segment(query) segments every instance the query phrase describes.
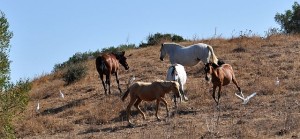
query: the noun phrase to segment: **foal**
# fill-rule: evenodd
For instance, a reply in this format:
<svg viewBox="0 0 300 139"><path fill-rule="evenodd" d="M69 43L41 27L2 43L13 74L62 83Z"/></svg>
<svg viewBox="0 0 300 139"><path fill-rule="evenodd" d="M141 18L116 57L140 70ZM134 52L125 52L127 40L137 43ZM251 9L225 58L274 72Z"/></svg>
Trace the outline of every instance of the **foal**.
<svg viewBox="0 0 300 139"><path fill-rule="evenodd" d="M122 101L124 101L130 93L130 101L128 105L126 110L127 114L127 120L129 124L132 124L129 117L130 115L130 110L133 105L135 106L138 111L142 114L143 118L144 119L145 119L145 115L141 110L138 105L143 101L152 101L156 100L156 113L155 113L157 120L160 120L158 116L158 110L160 101L162 101L165 105L167 112L167 116L169 116L169 112L168 105L165 99L164 98L165 94L170 92L172 91L177 98L180 97L180 86L178 82L174 81L156 81L152 82L137 82L130 86L127 91L126 91L122 97Z"/></svg>
<svg viewBox="0 0 300 139"><path fill-rule="evenodd" d="M213 98L217 104L218 106L219 104L219 102L221 90L222 86L228 85L231 81L235 84L239 91L241 92L241 89L237 83L233 70L230 64L218 63L220 65L213 64L215 63L207 63L206 65L205 63L205 68L204 68L206 76L205 77L206 80L209 81L211 80L213 84L213 95L212 93ZM218 96L218 100L216 100L215 96L215 92L217 87L219 87Z"/></svg>
<svg viewBox="0 0 300 139"><path fill-rule="evenodd" d="M129 67L126 61L125 53L124 51L120 53L109 53L103 54L100 56L96 58L96 67L103 85L105 91L105 95L107 95L107 91L106 84L108 84L109 92L110 95L111 93L110 88L111 74L115 74L116 78L116 79L120 93L122 93L119 83L118 74L119 66L120 68L119 63L124 66L124 67L127 71L129 68ZM106 75L106 82L104 83L103 79L103 75Z"/></svg>

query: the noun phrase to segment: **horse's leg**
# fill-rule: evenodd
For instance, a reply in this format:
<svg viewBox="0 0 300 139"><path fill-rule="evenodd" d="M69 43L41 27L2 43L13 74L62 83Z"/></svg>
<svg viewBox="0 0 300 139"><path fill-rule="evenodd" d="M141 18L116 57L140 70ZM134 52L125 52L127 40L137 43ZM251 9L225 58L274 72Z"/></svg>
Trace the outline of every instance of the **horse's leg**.
<svg viewBox="0 0 300 139"><path fill-rule="evenodd" d="M108 75L106 75L106 83L108 86L109 94L111 94L110 87L110 83L111 79L110 70Z"/></svg>
<svg viewBox="0 0 300 139"><path fill-rule="evenodd" d="M135 101L134 105L138 111L142 114L144 121L146 119L145 116L145 115L141 110L139 106L139 105L142 101L139 97L136 102Z"/></svg>
<svg viewBox="0 0 300 139"><path fill-rule="evenodd" d="M177 107L177 99L175 95L176 94L173 95L175 106L176 109Z"/></svg>
<svg viewBox="0 0 300 139"><path fill-rule="evenodd" d="M115 72L116 79L118 86L118 88L121 94L122 94L121 88L120 88L118 76L118 72Z"/></svg>
<svg viewBox="0 0 300 139"><path fill-rule="evenodd" d="M243 92L242 91L237 82L234 76L233 76L232 80L234 84L235 84L239 91L239 92Z"/></svg>
<svg viewBox="0 0 300 139"><path fill-rule="evenodd" d="M157 103L156 108L156 115L155 113L157 120L161 120L160 119L158 116L158 112L159 104L160 100L158 99L157 98L156 105Z"/></svg>
<svg viewBox="0 0 300 139"><path fill-rule="evenodd" d="M169 111L167 102L162 98L159 99L165 104L165 105L167 113L167 117L169 117Z"/></svg>
<svg viewBox="0 0 300 139"><path fill-rule="evenodd" d="M107 92L106 85L103 80L103 74L100 74L100 78L102 82L103 87L105 91L105 95L107 95Z"/></svg>
<svg viewBox="0 0 300 139"><path fill-rule="evenodd" d="M217 103L219 106L219 100L220 98L222 85L219 85L218 98L218 103Z"/></svg>
<svg viewBox="0 0 300 139"><path fill-rule="evenodd" d="M213 86L213 91L212 96L213 98L217 104L218 106L218 101L216 100L215 95L216 87L218 86L214 85Z"/></svg>
<svg viewBox="0 0 300 139"><path fill-rule="evenodd" d="M127 120L129 124L133 124L130 122L130 110L132 106L136 100L137 99L131 98L126 110L127 114Z"/></svg>

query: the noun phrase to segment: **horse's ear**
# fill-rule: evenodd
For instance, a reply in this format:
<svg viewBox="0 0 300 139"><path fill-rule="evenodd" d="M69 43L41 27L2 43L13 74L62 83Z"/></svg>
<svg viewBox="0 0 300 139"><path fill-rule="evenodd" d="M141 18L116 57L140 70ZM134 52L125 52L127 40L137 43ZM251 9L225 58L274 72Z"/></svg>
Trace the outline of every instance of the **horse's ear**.
<svg viewBox="0 0 300 139"><path fill-rule="evenodd" d="M125 55L125 51L122 51L121 54L122 55L124 56Z"/></svg>

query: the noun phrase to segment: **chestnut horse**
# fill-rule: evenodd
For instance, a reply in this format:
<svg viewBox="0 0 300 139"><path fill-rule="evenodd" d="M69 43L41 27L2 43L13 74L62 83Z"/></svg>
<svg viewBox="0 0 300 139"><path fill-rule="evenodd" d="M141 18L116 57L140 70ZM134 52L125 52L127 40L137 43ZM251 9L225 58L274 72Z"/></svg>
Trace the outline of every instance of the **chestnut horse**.
<svg viewBox="0 0 300 139"><path fill-rule="evenodd" d="M120 68L119 63L124 66L124 67L127 71L129 68L129 67L126 61L125 53L124 51L120 53L109 53L103 54L100 56L96 58L96 67L103 85L105 91L105 95L107 95L107 91L106 84L108 84L109 92L110 95L111 93L110 88L111 74L115 74L116 78L116 79L120 93L122 93L119 83L118 74L119 66ZM105 84L103 80L103 75L106 75L106 79Z"/></svg>
<svg viewBox="0 0 300 139"><path fill-rule="evenodd" d="M242 92L241 89L237 83L233 70L232 66L228 64L224 64L223 62L218 62L218 65L213 63L209 63L205 64L205 68L204 68L206 76L205 77L206 80L209 81L211 80L213 84L213 95L212 93L213 98L217 104L218 106L219 104L219 102L221 90L222 86L228 85L231 81L235 84L239 91L240 92ZM218 96L218 100L216 100L215 96L215 92L217 87L219 87Z"/></svg>
<svg viewBox="0 0 300 139"><path fill-rule="evenodd" d="M180 97L180 93L182 93L180 87L179 83L176 81L167 81L157 80L159 81L149 82L137 82L130 86L127 91L126 91L122 97L122 101L124 101L130 93L130 101L128 105L126 110L127 114L127 120L130 126L132 123L129 118L130 114L130 110L133 105L135 106L138 111L142 114L144 120L145 118L146 120L145 115L141 110L139 106L139 105L143 100L146 101L151 101L156 100L156 113L155 113L157 120L161 120L158 116L158 110L160 101L162 101L165 105L167 112L167 116L169 116L169 112L168 105L164 97L166 93L170 93L171 91L173 92L175 97Z"/></svg>

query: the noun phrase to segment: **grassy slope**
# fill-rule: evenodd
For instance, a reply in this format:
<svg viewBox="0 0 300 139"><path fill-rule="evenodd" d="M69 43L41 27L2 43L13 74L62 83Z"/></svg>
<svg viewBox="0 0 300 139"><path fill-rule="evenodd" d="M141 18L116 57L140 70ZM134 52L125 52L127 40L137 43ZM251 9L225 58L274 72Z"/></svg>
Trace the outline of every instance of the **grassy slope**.
<svg viewBox="0 0 300 139"><path fill-rule="evenodd" d="M115 78L112 78L112 95L104 96L103 88L99 81L93 60L85 62L89 68L87 77L71 85L65 86L60 73L56 73L38 78L33 81L33 88L30 93L31 99L27 109L24 113L24 118L15 122L18 137L31 138L156 138L197 138L201 137L208 138L216 137L227 138L268 138L281 137L285 138L300 137L300 82L299 78L300 60L299 52L300 42L300 36L274 36L267 39L253 38L220 39L204 40L198 41L212 45L217 56L233 66L237 79L243 90L244 94L248 95L254 92L259 94L246 105L242 105L240 100L234 94L237 90L233 84L223 88L220 111L216 109L215 104L211 96L211 84L204 82L203 64L201 63L193 67L185 67L189 77L186 86L189 102L180 104L176 113L174 108L170 109L173 115L169 118L159 122L155 120L154 111L154 102L149 103L143 102L141 108L146 111L147 121L142 120L142 115L138 115L134 107L132 120L136 123L136 128L128 128L124 111L128 103L128 97L125 103L120 100L120 95L117 89ZM126 51L126 55L134 54L127 59L131 69L126 72L122 66L120 73L121 88L125 91L127 81L130 76L135 75L137 81L151 81L165 78L169 63L168 59L162 63L159 59L159 46ZM39 113L34 112L38 101L42 107ZM160 107L160 117L166 116L164 107ZM277 76L280 80L280 85L275 87L274 83ZM59 89L65 93L65 99L60 98ZM167 100L171 107L174 106L168 95ZM198 42L186 42L182 45L189 45Z"/></svg>

